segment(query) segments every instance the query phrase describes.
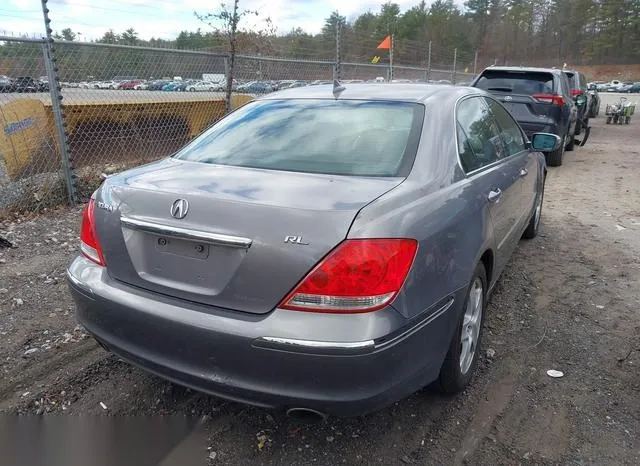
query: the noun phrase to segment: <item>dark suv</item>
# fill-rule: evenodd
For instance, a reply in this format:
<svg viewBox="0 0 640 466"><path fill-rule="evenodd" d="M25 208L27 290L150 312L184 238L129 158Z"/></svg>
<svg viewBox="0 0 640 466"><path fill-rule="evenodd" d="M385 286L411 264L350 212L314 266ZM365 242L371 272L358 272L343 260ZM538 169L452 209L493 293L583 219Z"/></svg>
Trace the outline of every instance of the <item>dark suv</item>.
<svg viewBox="0 0 640 466"><path fill-rule="evenodd" d="M559 149L546 155L548 166L561 166L565 148L569 151L573 150L575 142L574 137L577 118L577 108L571 95L569 82L566 74L557 69L514 67L503 67L493 66L486 69L473 81L472 86L488 91L500 100L518 122L529 138L535 133L544 132L558 135L563 141Z"/></svg>
<svg viewBox="0 0 640 466"><path fill-rule="evenodd" d="M591 107L591 96L588 91L587 81L584 75L578 71L568 70L564 70L565 75L567 75L571 87L570 92L577 107L578 115L575 132L576 135L580 134L584 126L588 126L589 110Z"/></svg>

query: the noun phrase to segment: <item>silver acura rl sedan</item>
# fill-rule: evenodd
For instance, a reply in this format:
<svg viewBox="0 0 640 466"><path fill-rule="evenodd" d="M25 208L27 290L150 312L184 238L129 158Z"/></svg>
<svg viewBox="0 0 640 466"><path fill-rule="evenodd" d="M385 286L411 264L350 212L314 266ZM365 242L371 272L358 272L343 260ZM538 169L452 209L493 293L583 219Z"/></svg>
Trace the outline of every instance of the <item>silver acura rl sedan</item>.
<svg viewBox="0 0 640 466"><path fill-rule="evenodd" d="M107 349L132 364L177 383L224 398L260 406L286 410L292 417L353 416L380 409L432 383L448 394L460 391L469 381L478 362L487 297L522 236L535 237L540 221L546 169L543 153L559 148L558 136L538 133L529 140L504 107L489 94L477 89L437 85L405 84L359 84L342 86L335 84L282 91L249 103L222 119L171 157L108 177L93 196L82 216L81 252L66 272L81 324Z"/></svg>

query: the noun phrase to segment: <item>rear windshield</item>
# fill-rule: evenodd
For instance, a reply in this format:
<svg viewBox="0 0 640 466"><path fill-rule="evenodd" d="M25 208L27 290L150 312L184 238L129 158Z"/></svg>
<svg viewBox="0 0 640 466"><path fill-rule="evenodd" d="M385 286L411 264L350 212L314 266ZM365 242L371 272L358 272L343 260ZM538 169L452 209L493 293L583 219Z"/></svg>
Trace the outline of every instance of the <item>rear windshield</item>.
<svg viewBox="0 0 640 466"><path fill-rule="evenodd" d="M400 102L374 101L290 99L286 100L266 100L251 102L216 124L177 153L174 157L183 160L215 164L266 169L342 175L371 176L404 176L412 163L416 151L425 108L419 104Z"/></svg>
<svg viewBox="0 0 640 466"><path fill-rule="evenodd" d="M543 94L549 94L554 93L554 83L552 73L521 71L497 71L486 70L474 86L490 92L501 92L524 95Z"/></svg>

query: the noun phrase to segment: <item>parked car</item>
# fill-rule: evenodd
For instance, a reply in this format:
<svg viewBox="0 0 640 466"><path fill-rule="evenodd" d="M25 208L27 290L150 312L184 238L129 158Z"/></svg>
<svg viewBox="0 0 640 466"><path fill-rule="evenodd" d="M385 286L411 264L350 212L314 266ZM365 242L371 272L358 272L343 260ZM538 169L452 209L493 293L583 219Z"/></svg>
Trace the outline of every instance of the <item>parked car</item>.
<svg viewBox="0 0 640 466"><path fill-rule="evenodd" d="M295 81L291 83L283 89L289 89L307 86L308 85L306 81L298 80L300 81Z"/></svg>
<svg viewBox="0 0 640 466"><path fill-rule="evenodd" d="M502 67L494 66L486 69L473 81L473 86L490 92L504 104L521 126L529 137L538 132L552 133L558 135L564 143L554 152L546 153L547 163L551 166L561 166L565 149L569 151L574 149L574 138L577 115L577 109L570 92L569 83L567 77L561 70L541 68L509 67Z"/></svg>
<svg viewBox="0 0 640 466"><path fill-rule="evenodd" d="M577 119L575 127L575 134L577 135L581 134L584 125L583 122L588 126L589 113L588 112L592 105L591 100L592 96L588 92L587 85L587 81L585 77L581 72L572 70L563 70L563 73L568 77L570 88L570 93L576 106L577 112Z"/></svg>
<svg viewBox="0 0 640 466"><path fill-rule="evenodd" d="M203 91L216 91L221 86L217 83L214 83L206 81L198 81L192 83L186 87L186 90L190 92Z"/></svg>
<svg viewBox="0 0 640 466"><path fill-rule="evenodd" d="M618 92L620 89L624 84L624 83L618 80L612 80L612 81L605 83L604 82L598 90L600 90L604 92Z"/></svg>
<svg viewBox="0 0 640 466"><path fill-rule="evenodd" d="M256 81L254 81L238 86L237 89L238 92L244 92L254 94L264 94L269 93L274 91L271 85L267 83Z"/></svg>
<svg viewBox="0 0 640 466"><path fill-rule="evenodd" d="M640 82L636 82L629 88L628 92L631 93L640 93Z"/></svg>
<svg viewBox="0 0 640 466"><path fill-rule="evenodd" d="M119 86L119 82L113 81L99 81L94 83L94 88L99 89L109 89L113 90L115 89Z"/></svg>
<svg viewBox="0 0 640 466"><path fill-rule="evenodd" d="M171 90L175 91L182 92L186 91L188 87L196 82L197 81L189 80L182 80Z"/></svg>
<svg viewBox="0 0 640 466"><path fill-rule="evenodd" d="M589 110L588 114L590 118L596 118L599 114L600 108L600 104L601 100L597 88L597 84L593 83L588 85L588 92L591 97Z"/></svg>
<svg viewBox="0 0 640 466"><path fill-rule="evenodd" d="M13 92L26 93L44 92L48 91L48 84L42 83L31 77L25 76L14 78L12 88Z"/></svg>
<svg viewBox="0 0 640 466"><path fill-rule="evenodd" d="M157 80L148 84L148 90L162 90L162 88L166 85L170 83L170 81L164 80Z"/></svg>
<svg viewBox="0 0 640 466"><path fill-rule="evenodd" d="M163 85L161 89L163 90L161 91L175 91L177 87L181 85L183 83L180 81L172 81Z"/></svg>
<svg viewBox="0 0 640 466"><path fill-rule="evenodd" d="M290 416L354 416L387 406L433 382L447 393L459 392L469 383L479 360L487 298L522 236L535 237L540 224L546 168L541 150L554 150L562 141L555 135L535 134L530 144L518 124L494 97L476 88L412 85L352 85L335 96L331 85L289 89L249 103L225 117L169 158L109 177L93 195L82 217L80 254L66 271L81 324L105 347L123 359L163 377L218 396L261 406L287 409Z"/></svg>
<svg viewBox="0 0 640 466"><path fill-rule="evenodd" d="M629 82L622 84L624 85L620 87L618 91L624 93L636 93L640 92L640 82L632 83L634 82Z"/></svg>
<svg viewBox="0 0 640 466"><path fill-rule="evenodd" d="M135 80L125 81L121 83L118 85L118 89L125 90L131 90L135 89L135 86L143 83L145 81L138 79Z"/></svg>
<svg viewBox="0 0 640 466"><path fill-rule="evenodd" d="M333 82L329 80L314 80L316 81L312 81L309 85L314 86L319 85L323 85L330 84Z"/></svg>
<svg viewBox="0 0 640 466"><path fill-rule="evenodd" d="M0 92L6 93L7 92L12 92L13 90L13 80L7 76L3 75L0 75Z"/></svg>

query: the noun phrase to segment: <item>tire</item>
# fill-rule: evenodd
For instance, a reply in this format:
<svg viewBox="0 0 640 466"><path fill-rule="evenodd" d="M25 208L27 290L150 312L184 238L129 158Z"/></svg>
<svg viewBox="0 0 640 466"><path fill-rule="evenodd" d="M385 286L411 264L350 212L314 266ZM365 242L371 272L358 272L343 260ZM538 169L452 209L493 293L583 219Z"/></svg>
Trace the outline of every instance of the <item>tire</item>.
<svg viewBox="0 0 640 466"><path fill-rule="evenodd" d="M559 148L552 152L545 154L547 165L555 167L562 165L562 161L565 147L564 140L563 139Z"/></svg>
<svg viewBox="0 0 640 466"><path fill-rule="evenodd" d="M578 121L577 119L574 133L575 135L579 135L581 133L582 129L582 123L579 119Z"/></svg>
<svg viewBox="0 0 640 466"><path fill-rule="evenodd" d="M625 117L625 124L630 124L630 117Z"/></svg>
<svg viewBox="0 0 640 466"><path fill-rule="evenodd" d="M439 377L435 385L441 392L452 394L460 392L470 382L478 362L480 348L482 340L484 317L486 307L487 285L486 270L481 262L476 267L469 286L461 315L444 361L441 367ZM463 334L468 338L463 340ZM469 346L464 345L465 340ZM479 307L475 306L476 300Z"/></svg>
<svg viewBox="0 0 640 466"><path fill-rule="evenodd" d="M192 87L188 89L190 92L195 92L196 89L193 87Z"/></svg>
<svg viewBox="0 0 640 466"><path fill-rule="evenodd" d="M530 219L528 226L523 235L523 238L528 239L532 239L536 237L538 233L541 216L542 209L544 196L544 181L543 179L542 189L537 198L535 206L534 211Z"/></svg>
<svg viewBox="0 0 640 466"><path fill-rule="evenodd" d="M606 124L611 124L612 120L612 118L611 117L607 117L606 120Z"/></svg>

